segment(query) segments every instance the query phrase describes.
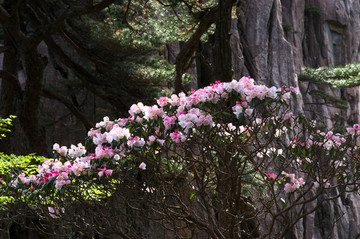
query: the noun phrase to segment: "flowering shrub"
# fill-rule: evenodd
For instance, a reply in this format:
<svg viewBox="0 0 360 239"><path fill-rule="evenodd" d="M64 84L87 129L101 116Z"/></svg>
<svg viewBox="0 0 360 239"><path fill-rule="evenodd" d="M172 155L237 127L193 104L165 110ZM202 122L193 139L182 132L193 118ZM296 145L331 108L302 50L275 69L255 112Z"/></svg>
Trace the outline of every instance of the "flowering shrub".
<svg viewBox="0 0 360 239"><path fill-rule="evenodd" d="M348 128L349 136L318 130L301 115L296 116L289 110L288 103L299 91L295 88L279 88L256 85L248 76L239 80L225 83L220 82L192 92L188 97L183 93L169 97L160 97L155 106L146 106L141 103L135 104L129 110L130 117L112 121L107 117L90 130L84 147L81 143L69 147L53 144L54 159L44 161L37 169L37 173L13 175L1 180L2 191L20 201L33 205L41 218L57 219L57 223L71 222L78 227L90 228L100 233L108 232L141 237L146 236L133 227L146 217L154 221L162 221L162 225L178 235L189 232L204 231L212 237L230 238L236 235L259 236L260 230L262 235L281 236L299 220L301 216L289 217L289 211L295 211L300 215L298 207L304 201L314 201L332 187L327 183L335 178L334 185L343 185L344 191L356 190L358 177L359 157L358 143L359 129L358 125ZM83 213L79 214L74 208L84 206ZM109 218L98 223L97 217ZM280 223L283 227L273 231Z"/></svg>

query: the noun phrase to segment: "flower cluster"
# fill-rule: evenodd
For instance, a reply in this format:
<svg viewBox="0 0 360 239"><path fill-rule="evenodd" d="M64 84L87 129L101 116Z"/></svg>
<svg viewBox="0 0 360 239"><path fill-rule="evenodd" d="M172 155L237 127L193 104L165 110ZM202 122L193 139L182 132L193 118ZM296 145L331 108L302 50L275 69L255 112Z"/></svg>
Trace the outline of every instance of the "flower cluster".
<svg viewBox="0 0 360 239"><path fill-rule="evenodd" d="M83 158L79 158L72 162L71 161L67 161L63 163L61 161L57 160L52 161L46 160L42 164L38 166L38 173L31 175L27 177L23 174L21 174L15 179L11 181L11 185L14 187L18 186L19 183L23 184L28 185L33 188L36 187L40 187L49 181L53 179L54 183L56 189L61 189L63 186L71 183L69 175L74 175L79 176L87 172L87 170L91 168L89 157L85 157ZM54 147L57 148L57 146Z"/></svg>
<svg viewBox="0 0 360 239"><path fill-rule="evenodd" d="M187 96L183 93L169 97L160 97L157 101L157 105L146 106L140 102L131 106L129 112L129 117L111 121L107 116L88 132L89 143L94 145L95 151L91 153L86 151L85 147L81 144L71 145L69 149L65 146L54 144L53 148L56 158L52 161L46 161L39 166L37 174L27 176L22 174L11 181L11 185L16 186L20 182L25 185L40 189L43 184L52 180L55 188L60 189L74 181L78 177L100 177L111 176L115 170L121 170L121 167L127 167L133 170L148 170L146 159L137 157L142 154L157 153L164 147L170 148L175 144L186 143L188 139L209 131L226 132L219 135L230 138L240 134L244 137L251 137L253 129L258 126L265 127L271 127L277 122L288 122L293 125L295 118L292 112L288 112L282 116L272 116L264 118L259 118L256 110L259 103L284 105L289 98L296 95L298 90L292 87L286 88L267 87L263 85L255 85L253 80L249 77L242 77L239 81L219 82L198 90L192 90L192 94ZM290 180L285 186L285 192L293 192L304 184L301 178L297 179L290 174L283 177ZM329 140L335 144L343 142L340 136L328 133L323 137L328 139L324 144L327 148L331 147ZM282 127L276 131L279 136L287 131L287 127ZM225 121L223 116L230 117L234 124ZM277 176L273 174L269 174L268 179L274 180ZM266 154L267 150L258 154L259 158ZM279 148L277 154L283 153ZM311 140L306 141L310 144Z"/></svg>
<svg viewBox="0 0 360 239"><path fill-rule="evenodd" d="M317 146L325 148L326 150L330 150L333 148L339 148L346 143L346 138L340 134L338 133L335 134L331 131L326 132L322 132L318 129L315 134L310 135L306 140L299 141L297 137L294 137L293 141L291 142L294 148L297 145L299 145L306 148L309 148L313 146Z"/></svg>
<svg viewBox="0 0 360 239"><path fill-rule="evenodd" d="M293 192L297 190L305 184L305 183L302 177L298 178L295 178L295 174L290 174L283 171L281 174L283 176L284 180L286 183L284 187L284 191L288 193L289 193Z"/></svg>

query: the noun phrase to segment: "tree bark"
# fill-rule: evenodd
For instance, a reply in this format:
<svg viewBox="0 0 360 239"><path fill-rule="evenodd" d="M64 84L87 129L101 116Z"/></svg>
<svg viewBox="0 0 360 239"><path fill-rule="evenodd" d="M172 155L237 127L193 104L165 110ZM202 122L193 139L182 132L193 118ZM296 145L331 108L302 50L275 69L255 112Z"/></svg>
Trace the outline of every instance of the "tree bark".
<svg viewBox="0 0 360 239"><path fill-rule="evenodd" d="M232 11L232 7L236 0L219 0L219 3L217 11L216 20L215 41L214 54L214 81L223 81L227 82L232 80L232 67L231 48L230 44Z"/></svg>
<svg viewBox="0 0 360 239"><path fill-rule="evenodd" d="M214 49L214 71L213 73L215 81L232 81L232 65L230 41L231 31L231 19L232 7L236 0L219 0L216 16L215 42ZM237 194L233 190L237 179L232 178L232 176L237 174L232 171L237 168L232 166L232 160L227 153L225 148L224 156L219 161L218 184L219 203L218 208L218 222L225 238L239 238L239 232L235 227L236 215L233 214L233 208L232 203L234 199L232 197Z"/></svg>
<svg viewBox="0 0 360 239"><path fill-rule="evenodd" d="M30 144L35 153L42 155L47 155L47 148L46 143L44 139L44 132L40 128L38 112L42 90L43 82L43 75L45 67L47 62L39 55L36 48L31 47L25 50L24 55L24 62L27 79L26 84L21 112L20 115L20 121L25 132L30 142Z"/></svg>
<svg viewBox="0 0 360 239"><path fill-rule="evenodd" d="M21 95L21 87L17 78L18 72L18 56L14 47L11 40L6 33L4 36L4 46L6 50L4 51L3 64L3 68L0 75L1 80L0 105L0 117L5 118L9 117L9 115L17 115L17 103L19 103ZM0 151L6 153L11 153L11 138L13 134L9 133L6 139L0 141ZM11 131L13 131L16 129L12 126Z"/></svg>

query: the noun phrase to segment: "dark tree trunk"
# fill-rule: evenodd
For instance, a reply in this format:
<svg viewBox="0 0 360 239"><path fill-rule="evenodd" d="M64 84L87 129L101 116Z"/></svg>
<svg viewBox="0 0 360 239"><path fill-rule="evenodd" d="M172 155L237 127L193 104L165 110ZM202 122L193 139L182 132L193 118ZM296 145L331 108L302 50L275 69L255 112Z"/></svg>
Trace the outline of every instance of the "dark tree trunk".
<svg viewBox="0 0 360 239"><path fill-rule="evenodd" d="M46 143L44 139L44 133L40 126L39 121L39 117L38 112L42 90L43 80L43 73L47 63L45 59L41 58L37 51L36 47L30 47L24 51L24 62L27 79L26 85L23 98L23 102L21 111L20 116L20 121L22 125L26 135L34 152L40 155L47 155L47 148Z"/></svg>
<svg viewBox="0 0 360 239"><path fill-rule="evenodd" d="M232 7L236 0L219 0L216 16L215 45L214 43L214 70L213 74L214 76L213 80L218 81L232 81L232 64L230 40L231 32L231 19ZM220 171L218 174L218 189L219 196L218 215L219 225L223 232L224 238L239 238L240 236L237 227L234 223L235 219L232 213L233 210L232 205L232 196L236 196L236 190L234 191L233 184L235 179L230 176L234 175L232 171L235 167L231 166L232 162L231 158L227 157L227 153L225 151L225 156L219 162L219 167ZM226 227L230 230L225 230Z"/></svg>
<svg viewBox="0 0 360 239"><path fill-rule="evenodd" d="M3 68L1 72L1 76L2 80L1 82L0 103L0 117L5 118L9 117L9 115L17 115L17 104L19 103L21 95L21 88L17 77L18 73L18 55L14 46L11 40L6 33L4 36L4 47ZM0 141L0 151L6 153L10 153L12 145L11 144L11 138L14 132L7 134L8 139ZM12 126L11 130L13 131L16 129Z"/></svg>
<svg viewBox="0 0 360 239"><path fill-rule="evenodd" d="M231 48L230 44L231 28L231 22L232 6L237 1L233 0L219 0L217 12L216 23L215 37L214 58L215 62L214 63L214 81L225 81L227 82L232 80L232 67Z"/></svg>
<svg viewBox="0 0 360 239"><path fill-rule="evenodd" d="M1 101L0 110L1 116L5 118L12 114L16 114L16 102L15 98L19 95L19 85L17 81L17 75L18 69L17 71L18 61L17 56L14 48L11 43L11 41L6 34L4 37L4 48L6 49L4 53L3 64L3 74L2 78L3 78L0 96L1 96Z"/></svg>

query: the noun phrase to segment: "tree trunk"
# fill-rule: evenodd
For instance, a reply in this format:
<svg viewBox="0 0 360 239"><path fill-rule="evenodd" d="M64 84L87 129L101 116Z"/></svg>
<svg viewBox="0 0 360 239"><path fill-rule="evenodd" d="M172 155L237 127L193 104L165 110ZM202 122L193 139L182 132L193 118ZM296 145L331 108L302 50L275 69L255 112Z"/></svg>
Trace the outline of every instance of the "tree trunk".
<svg viewBox="0 0 360 239"><path fill-rule="evenodd" d="M47 148L46 143L44 139L44 134L43 130L41 130L39 122L38 112L42 90L43 80L43 73L46 65L46 61L38 54L37 49L33 47L30 47L24 51L24 61L27 78L22 107L20 115L20 121L25 132L30 142L30 146L34 152L40 155L47 155Z"/></svg>
<svg viewBox="0 0 360 239"><path fill-rule="evenodd" d="M237 1L234 0L219 0L218 8L217 11L215 37L214 60L215 60L214 65L214 81L223 81L227 82L232 80L232 68L231 47L230 45L232 9L233 4Z"/></svg>
<svg viewBox="0 0 360 239"><path fill-rule="evenodd" d="M232 81L232 65L230 41L231 23L231 17L232 5L237 1L231 0L219 0L216 16L216 23L214 53L214 81ZM231 158L226 156L226 151L225 156L219 161L218 186L218 198L219 196L218 214L219 226L225 238L238 238L232 227L234 218L231 214L231 195L233 195L232 190L232 169L230 166L231 162Z"/></svg>
<svg viewBox="0 0 360 239"><path fill-rule="evenodd" d="M0 106L0 117L6 118L10 115L17 115L17 102L18 104L20 99L21 93L21 88L17 78L18 72L18 56L11 40L6 33L4 36L4 49L7 49L4 51L3 64L3 68L1 72L1 79ZM11 138L13 134L9 132L6 139L0 141L0 152L9 153L11 152ZM12 126L11 131L13 131L16 129Z"/></svg>

